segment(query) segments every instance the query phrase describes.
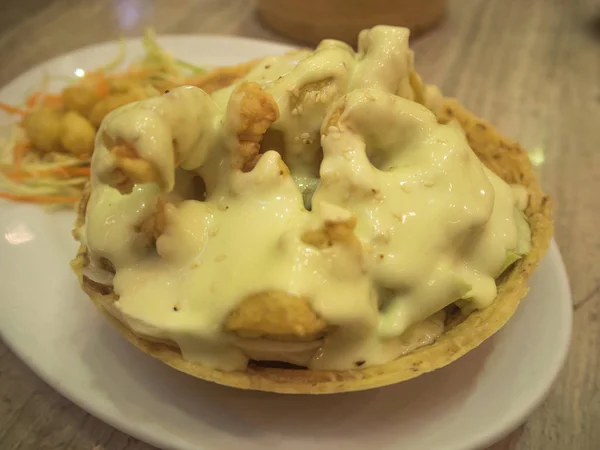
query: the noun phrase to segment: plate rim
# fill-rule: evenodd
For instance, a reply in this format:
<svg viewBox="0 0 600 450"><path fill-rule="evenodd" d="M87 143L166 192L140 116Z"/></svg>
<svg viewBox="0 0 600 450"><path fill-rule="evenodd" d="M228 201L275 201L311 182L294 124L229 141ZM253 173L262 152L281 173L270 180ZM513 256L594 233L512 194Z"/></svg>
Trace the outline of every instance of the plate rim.
<svg viewBox="0 0 600 450"><path fill-rule="evenodd" d="M92 43L70 50L68 50L42 60L29 68L11 78L0 86L0 92L22 78L28 77L40 71L43 66L54 64L60 60L78 53L83 52L101 51L105 47L114 46L118 49L122 42L126 45L140 45L144 36L129 36L119 40L113 39ZM214 42L217 41L243 42L255 45L267 45L271 47L279 47L284 51L300 48L302 47L291 43L279 42L261 38L215 34L213 33L205 34L160 33L157 38L158 44L163 44L167 41L173 41L191 39L205 40ZM126 56L124 61L129 62L129 58Z"/></svg>
<svg viewBox="0 0 600 450"><path fill-rule="evenodd" d="M537 394L532 397L527 407L523 407L520 413L516 413L511 417L503 422L504 426L497 426L497 430L486 433L482 433L471 441L470 447L451 446L446 450L476 450L497 443L527 421L533 412L545 401L559 376L564 369L571 345L572 339L573 311L572 292L568 275L558 244L553 237L546 253L536 269L536 273L543 260L547 260L556 265L556 281L560 284L561 292L555 296L564 300L558 302L562 308L559 315L563 319L565 328L564 334L565 338L561 340L561 346L554 359L554 370L547 378L544 384L538 384ZM526 301L529 291L526 296L522 298L521 302ZM531 389L526 392L531 392L536 389Z"/></svg>

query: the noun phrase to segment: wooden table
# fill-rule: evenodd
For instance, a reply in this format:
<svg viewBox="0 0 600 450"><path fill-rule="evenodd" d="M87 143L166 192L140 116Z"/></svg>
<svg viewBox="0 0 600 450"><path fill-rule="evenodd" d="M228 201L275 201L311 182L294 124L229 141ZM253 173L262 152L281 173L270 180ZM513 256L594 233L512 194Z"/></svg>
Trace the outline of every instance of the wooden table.
<svg viewBox="0 0 600 450"><path fill-rule="evenodd" d="M544 187L554 197L556 234L572 283L575 317L572 347L567 364L548 397L523 426L491 449L591 450L600 448L600 232L600 130L600 3L596 0L455 0L447 21L438 29L414 42L418 69L427 81L440 85L446 94L456 96L476 113L491 120L505 134L519 140L526 148L544 148L546 160L539 170ZM245 0L107 0L100 2L68 0L12 0L3 2L0 18L0 85L43 60L88 44L139 34L150 24L160 33L220 33L282 40L263 28L255 16L253 4ZM152 448L109 427L60 396L39 379L0 342L0 450L91 449L98 444L109 450L143 450Z"/></svg>

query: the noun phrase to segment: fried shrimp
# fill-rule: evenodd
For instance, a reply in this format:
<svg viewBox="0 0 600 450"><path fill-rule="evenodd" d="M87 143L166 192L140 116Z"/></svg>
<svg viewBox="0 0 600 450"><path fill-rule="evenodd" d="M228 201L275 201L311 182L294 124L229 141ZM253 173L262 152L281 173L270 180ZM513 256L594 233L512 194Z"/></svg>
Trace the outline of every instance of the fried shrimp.
<svg viewBox="0 0 600 450"><path fill-rule="evenodd" d="M140 233L148 238L148 245L154 244L160 236L164 234L167 226L166 209L168 204L164 197L160 196L156 198L155 211L152 215L145 218L140 224L135 227L136 231Z"/></svg>
<svg viewBox="0 0 600 450"><path fill-rule="evenodd" d="M72 86L67 86L62 92L64 107L68 110L75 111L86 118L96 103L102 98L97 87L97 80L85 78Z"/></svg>
<svg viewBox="0 0 600 450"><path fill-rule="evenodd" d="M96 131L90 122L80 114L74 111L69 111L62 115L60 141L65 150L75 155L91 154L93 151Z"/></svg>
<svg viewBox="0 0 600 450"><path fill-rule="evenodd" d="M117 145L110 149L109 155L114 159L114 169L110 174L111 178L104 179L120 191L124 193L130 192L135 184L140 183L161 183L160 175L154 166L149 162L140 158L137 152L133 147L126 145Z"/></svg>
<svg viewBox="0 0 600 450"><path fill-rule="evenodd" d="M33 146L39 151L45 153L59 151L61 148L60 137L61 139L61 114L56 108L48 107L43 107L38 110L26 115L23 121L24 128Z"/></svg>
<svg viewBox="0 0 600 450"><path fill-rule="evenodd" d="M325 220L321 228L312 230L305 231L302 237L302 241L310 245L320 249L331 247L336 244L344 245L358 249L362 247L360 241L357 237L354 232L356 225L356 217L352 216L346 220Z"/></svg>
<svg viewBox="0 0 600 450"><path fill-rule="evenodd" d="M206 93L195 87L181 87L163 95L121 108L108 115L100 130L99 145L94 152L95 164L94 180L118 191L113 200L115 205L129 204L129 209L135 212L129 220L110 225L118 235L134 232L136 238L129 243L139 253L149 246L157 247L159 255L168 258L184 258L189 250L172 247L173 235L183 240L190 232L186 227L193 219L181 220L180 216L193 216L198 206L185 201L191 199L202 201L215 189L215 183L223 183L228 175L219 171L242 173L251 171L259 158L260 142L265 132L278 116L277 106L273 98L255 83L242 83L236 89L225 111L221 111ZM279 177L289 177L289 171L279 157L276 171ZM202 240L190 239L190 249L200 245ZM218 163L223 156L227 164Z"/></svg>
<svg viewBox="0 0 600 450"><path fill-rule="evenodd" d="M156 183L166 192L173 187L176 167L181 166L187 170L199 168L205 163L219 127L221 126L216 106L204 92L196 88L183 87L174 90L163 96L146 100L140 103L140 107L120 110L114 117L109 117L101 130L108 154L105 163L97 174L100 180L124 193L130 192L135 184L146 183ZM248 172L253 168L259 156L260 143L265 132L279 116L278 109L273 97L260 88L257 83L243 83L236 88L228 105L223 126L236 137L236 142L231 151L231 164L234 169ZM176 112L179 103L188 105L196 111L193 116L181 117L181 121L158 121L159 125L172 139L161 142L150 142L150 151L143 154L138 150L145 144L122 134L122 123L133 122L143 118L139 111L145 111L159 118L182 114ZM142 121L141 127L148 126Z"/></svg>
<svg viewBox="0 0 600 450"><path fill-rule="evenodd" d="M256 82L246 82L237 86L232 95L228 106L229 114L233 116L237 123L234 132L238 140L238 151L234 153L234 157L232 163L234 168L246 172L250 171L255 165L259 157L260 143L267 130L279 117L279 110L272 96L263 90Z"/></svg>
<svg viewBox="0 0 600 450"><path fill-rule="evenodd" d="M98 178L103 182L124 192L130 191L133 185L141 183L156 183L163 191L171 191L175 182L175 170L179 165L187 169L196 168L204 164L215 137L218 113L216 106L204 91L191 87L180 87L158 97L154 97L120 109L109 115L100 130L104 146L97 150L104 154L99 165ZM161 139L155 139L147 128L159 127ZM133 136L130 129L136 130ZM149 115L153 120L147 121Z"/></svg>
<svg viewBox="0 0 600 450"><path fill-rule="evenodd" d="M328 324L313 311L308 300L285 292L275 291L269 291L251 295L242 300L238 307L231 312L225 321L224 330L236 333L241 338L257 338L266 337L272 339L286 341L309 341L320 338L327 329Z"/></svg>
<svg viewBox="0 0 600 450"><path fill-rule="evenodd" d="M413 56L408 47L408 30L382 26L377 26L360 34L358 53L342 42L327 40L320 43L314 52L298 51L276 58L267 58L252 68L235 86L246 81L257 82L276 99L280 115L268 131L263 150L276 150L281 154L286 164L298 177L317 179L322 155L319 132L323 119L332 105L345 94L357 88L374 88L425 104L429 107L435 100L431 98L437 91L424 85L414 71ZM217 104L230 97L235 87L230 87L214 93ZM309 192L311 182L304 188Z"/></svg>
<svg viewBox="0 0 600 450"><path fill-rule="evenodd" d="M88 116L90 121L96 128L100 127L102 122L108 113L120 107L135 101L141 100L143 97L135 93L119 93L99 100L91 109Z"/></svg>

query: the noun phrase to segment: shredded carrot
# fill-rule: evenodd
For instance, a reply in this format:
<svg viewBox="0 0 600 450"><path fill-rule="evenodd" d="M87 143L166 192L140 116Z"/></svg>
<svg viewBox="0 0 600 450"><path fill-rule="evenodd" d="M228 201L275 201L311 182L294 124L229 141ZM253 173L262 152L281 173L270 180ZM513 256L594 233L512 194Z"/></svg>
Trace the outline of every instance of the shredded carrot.
<svg viewBox="0 0 600 450"><path fill-rule="evenodd" d="M26 110L23 109L12 105L0 102L0 110L2 110L9 114L13 114L24 115L26 114Z"/></svg>
<svg viewBox="0 0 600 450"><path fill-rule="evenodd" d="M24 178L26 178L29 174L25 172L10 172L5 174L4 175L8 178L14 180L18 180Z"/></svg>
<svg viewBox="0 0 600 450"><path fill-rule="evenodd" d="M66 169L70 177L71 176L88 176L88 178L91 174L91 171L90 167L71 167L73 168L68 168Z"/></svg>
<svg viewBox="0 0 600 450"><path fill-rule="evenodd" d="M97 93L100 97L105 97L109 95L110 91L109 85L105 77L104 78L103 76L98 79L98 83L96 87Z"/></svg>
<svg viewBox="0 0 600 450"><path fill-rule="evenodd" d="M63 177L64 178L68 178L69 176L69 174L66 168L62 167L57 167L47 171L49 175L50 174L55 174Z"/></svg>
<svg viewBox="0 0 600 450"><path fill-rule="evenodd" d="M59 94L45 94L43 97L42 103L45 105L50 106L58 106L62 104L63 100L61 95Z"/></svg>
<svg viewBox="0 0 600 450"><path fill-rule="evenodd" d="M38 102L39 101L42 94L40 91L37 91L33 93L26 99L26 104L28 109L32 109Z"/></svg>
<svg viewBox="0 0 600 450"><path fill-rule="evenodd" d="M78 197L66 196L54 196L32 195L22 195L12 194L4 192L0 192L0 198L4 198L10 200L23 202L36 203L74 203L80 200Z"/></svg>
<svg viewBox="0 0 600 450"><path fill-rule="evenodd" d="M86 73L85 78L88 79L92 79L97 82L96 87L96 91L99 97L104 97L110 94L110 87L107 78L105 74L101 72L93 71L95 72L90 72Z"/></svg>
<svg viewBox="0 0 600 450"><path fill-rule="evenodd" d="M38 177L51 175L55 175L67 178L81 176L90 176L90 167L71 167L67 168L63 167L57 167L49 170L31 171L32 172L21 170L5 173L5 176L10 179L16 180L20 180L34 177Z"/></svg>
<svg viewBox="0 0 600 450"><path fill-rule="evenodd" d="M22 162L22 158L24 153L31 149L31 145L28 143L22 143L14 146L13 151L13 159L15 166L19 169L20 169Z"/></svg>
<svg viewBox="0 0 600 450"><path fill-rule="evenodd" d="M22 171L17 171L19 172L10 172L5 174L6 177L13 180L19 180L31 177L32 175L31 173Z"/></svg>

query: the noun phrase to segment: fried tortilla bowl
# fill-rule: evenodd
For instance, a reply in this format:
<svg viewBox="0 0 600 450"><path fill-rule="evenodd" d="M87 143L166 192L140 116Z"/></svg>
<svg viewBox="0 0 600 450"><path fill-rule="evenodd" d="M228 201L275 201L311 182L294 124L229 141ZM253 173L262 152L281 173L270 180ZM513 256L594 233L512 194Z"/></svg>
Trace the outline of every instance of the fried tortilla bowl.
<svg viewBox="0 0 600 450"><path fill-rule="evenodd" d="M471 147L483 163L508 183L525 185L529 194L529 203L525 211L531 228L532 236L531 251L498 278L498 294L491 306L465 316L457 309L447 317L444 332L433 344L419 348L391 362L378 366L341 371L314 371L277 363L250 362L245 371L229 372L209 368L184 360L176 346L166 342L155 342L135 335L120 319L120 313L113 304L117 298L112 290L83 276L83 270L88 260L87 250L83 245L72 265L85 291L100 310L125 338L145 353L180 371L201 379L237 388L292 394L320 394L364 390L398 383L445 366L474 349L500 329L515 312L521 300L527 293L527 281L548 248L552 236L551 205L550 199L543 194L532 168L525 150L517 144L499 135L491 125L473 115L453 99L445 99L442 111L438 116L438 122L445 123L456 120L465 132ZM85 194L80 206L78 222L83 224L87 199Z"/></svg>

